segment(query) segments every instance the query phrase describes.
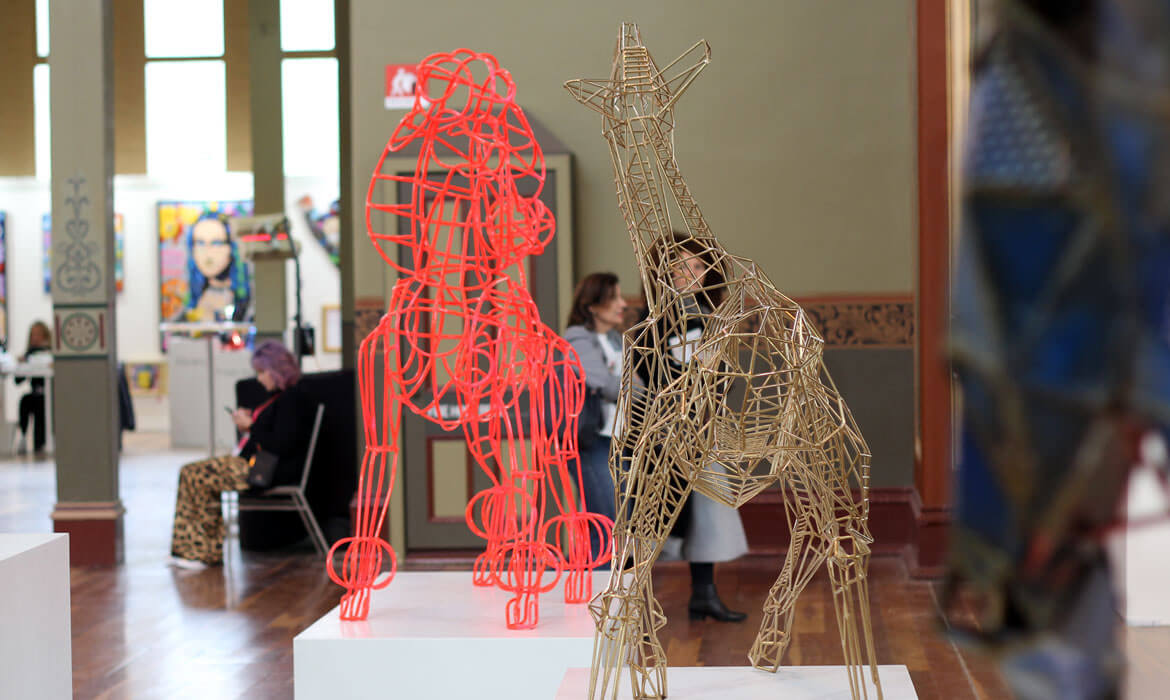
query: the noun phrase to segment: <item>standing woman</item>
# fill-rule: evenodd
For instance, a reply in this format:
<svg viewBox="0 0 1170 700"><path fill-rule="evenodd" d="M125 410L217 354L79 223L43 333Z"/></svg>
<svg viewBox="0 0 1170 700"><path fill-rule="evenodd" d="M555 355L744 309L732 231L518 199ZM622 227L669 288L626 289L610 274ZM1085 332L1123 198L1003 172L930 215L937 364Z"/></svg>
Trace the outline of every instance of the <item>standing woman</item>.
<svg viewBox="0 0 1170 700"><path fill-rule="evenodd" d="M690 564L692 592L687 611L692 619L712 618L721 622L740 622L747 618L745 613L728 609L719 597L714 580L714 563L733 560L748 552L746 536L738 510L709 498L697 491L692 491L671 535L683 537L682 555ZM651 254L676 256L670 268L670 284L689 313L682 337L676 329L663 330L664 347L661 355L672 375L681 375L692 360L692 349L702 335L706 319L722 301L724 277L709 247L689 235L675 232L671 253L665 252L667 245L661 245ZM644 363L637 367L647 373L642 381L650 382L650 367ZM720 468L717 463L707 469Z"/></svg>
<svg viewBox="0 0 1170 700"><path fill-rule="evenodd" d="M45 379L33 377L29 380L30 392L21 397L19 404L19 429L17 453L27 452L27 432L30 419L34 421L33 450L37 454L43 451L46 442ZM27 363L33 355L51 352L51 332L47 324L38 320L31 325L29 332L26 352L21 358L21 362ZM18 385L24 381L26 377L18 376L13 379Z"/></svg>
<svg viewBox="0 0 1170 700"><path fill-rule="evenodd" d="M294 356L278 341L266 341L255 350L251 361L258 380L270 394L268 400L254 410L238 408L233 414L235 425L246 434L235 454L208 458L184 465L180 472L171 546L172 564L181 568L201 568L222 563L225 530L220 501L221 494L226 491L242 491L249 487L246 480L250 467L249 459L261 449L278 457L272 486L295 483L301 476L316 405L298 388L301 372Z"/></svg>
<svg viewBox="0 0 1170 700"><path fill-rule="evenodd" d="M614 483L609 468L609 453L616 426L617 406L622 370L622 338L619 332L627 305L621 295L617 275L607 272L589 274L577 285L564 336L577 353L585 375L586 392L598 392L601 400L601 428L592 443L580 449L582 484L578 484L584 495L586 510L615 520L616 514ZM595 554L603 550L599 531L590 527L591 551Z"/></svg>

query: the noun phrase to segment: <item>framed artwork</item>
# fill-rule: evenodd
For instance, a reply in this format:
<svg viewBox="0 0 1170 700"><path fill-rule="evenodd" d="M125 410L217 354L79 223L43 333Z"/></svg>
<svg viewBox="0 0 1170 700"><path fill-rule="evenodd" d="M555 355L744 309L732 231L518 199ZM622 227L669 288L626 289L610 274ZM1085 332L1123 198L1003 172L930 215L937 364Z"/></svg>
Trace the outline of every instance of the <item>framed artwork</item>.
<svg viewBox="0 0 1170 700"><path fill-rule="evenodd" d="M342 352L342 317L340 305L322 305L322 349L326 352Z"/></svg>
<svg viewBox="0 0 1170 700"><path fill-rule="evenodd" d="M0 210L0 350L6 349L8 345L7 293L6 266L6 212Z"/></svg>
<svg viewBox="0 0 1170 700"><path fill-rule="evenodd" d="M228 223L231 218L251 215L253 206L251 200L231 201L162 201L157 204L160 265L160 320L172 321L245 320L251 316L252 270L241 256L239 247Z"/></svg>
<svg viewBox="0 0 1170 700"><path fill-rule="evenodd" d="M115 240L115 257L114 261L115 271L115 287L117 293L122 293L124 286L124 219L122 214L115 213L114 218Z"/></svg>
<svg viewBox="0 0 1170 700"><path fill-rule="evenodd" d="M42 216L42 230L43 254L42 275L44 294L51 294L51 215L47 213Z"/></svg>
<svg viewBox="0 0 1170 700"><path fill-rule="evenodd" d="M117 293L122 293L124 286L124 218L122 214L114 213L115 250L115 288ZM51 293L51 246L52 236L51 215L47 213L42 216L43 261L42 266L43 289L46 294Z"/></svg>
<svg viewBox="0 0 1170 700"><path fill-rule="evenodd" d="M313 237L328 255L335 266L340 266L339 258L340 242L340 200L334 200L327 211L319 211L314 208L313 201L309 195L304 195L296 202Z"/></svg>
<svg viewBox="0 0 1170 700"><path fill-rule="evenodd" d="M163 396L166 392L166 364L157 362L147 362L143 363L126 363L124 367L129 388L132 395L150 396Z"/></svg>

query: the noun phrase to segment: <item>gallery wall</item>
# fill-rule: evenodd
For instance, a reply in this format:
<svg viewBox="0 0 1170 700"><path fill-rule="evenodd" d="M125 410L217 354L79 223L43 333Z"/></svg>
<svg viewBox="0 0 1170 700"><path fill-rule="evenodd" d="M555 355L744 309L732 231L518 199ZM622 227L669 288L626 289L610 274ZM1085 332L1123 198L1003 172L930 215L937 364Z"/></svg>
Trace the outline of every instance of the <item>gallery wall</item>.
<svg viewBox="0 0 1170 700"><path fill-rule="evenodd" d="M116 176L115 181L115 211L124 216L124 288L117 296L116 322L118 360L129 363L165 361L159 342L159 280L157 202L168 200L215 200L250 199L253 193L251 173L225 173L215 176L185 179L162 179L143 176ZM50 210L48 183L31 178L0 178L0 210L7 213L7 266L10 351L24 353L28 327L36 319L51 320L53 302L43 286L42 216ZM302 196L310 195L316 210L326 210L338 194L337 177L286 177L286 207L294 238L301 244L304 316L305 322L317 328L317 354L304 360L306 372L341 367L340 353L323 350L322 306L340 305L340 273L323 248L313 239L296 203ZM294 279L292 262L288 262L286 278L289 320L293 316ZM13 416L18 395L12 390L4 392L9 416Z"/></svg>
<svg viewBox="0 0 1170 700"><path fill-rule="evenodd" d="M562 84L572 78L608 78L620 22L636 21L658 66L665 66L702 38L712 46L711 63L675 105L677 162L709 225L729 252L756 260L780 289L805 304L826 337L826 359L872 448L874 498L895 515L878 519L911 523L915 440L914 353L917 230L915 4L910 0L859 2L849 0L713 3L702 0L601 0L564 4L507 0L450 7L443 3L387 3L380 0L349 0L347 122L342 127L349 137L348 190L360 205L379 156L403 111L384 109L385 66L416 63L431 54L465 47L494 54L515 79L518 104L565 145L574 157L574 278L602 269L618 273L626 296L638 294L638 274L614 191L614 178L599 115L574 102ZM357 217L351 246L355 336L360 337L376 323L394 276L370 250ZM770 492L742 510L754 548L761 531L768 540L784 510L778 492ZM396 546L410 546L400 488L392 497L390 532ZM408 454L405 459L425 461L433 482L442 485L440 459ZM558 328L562 319L544 319Z"/></svg>
<svg viewBox="0 0 1170 700"><path fill-rule="evenodd" d="M782 290L793 295L909 293L914 288L915 130L913 3L908 0L861 3L851 1L713 3L697 0L657 3L608 0L574 4L571 14L559 3L498 2L461 5L457 12L442 3L386 3L379 0L353 0L351 15L353 191L362 194L380 151L402 113L382 107L385 65L416 62L432 53L466 47L495 54L516 80L518 102L569 147L576 160L576 273L608 268L632 283L636 276L625 227L617 209L611 166L600 132L600 117L573 101L561 84L574 77L607 77L620 21L637 21L658 64L664 66L702 37L712 45L712 63L676 105L678 162L710 225L730 251L759 261Z"/></svg>

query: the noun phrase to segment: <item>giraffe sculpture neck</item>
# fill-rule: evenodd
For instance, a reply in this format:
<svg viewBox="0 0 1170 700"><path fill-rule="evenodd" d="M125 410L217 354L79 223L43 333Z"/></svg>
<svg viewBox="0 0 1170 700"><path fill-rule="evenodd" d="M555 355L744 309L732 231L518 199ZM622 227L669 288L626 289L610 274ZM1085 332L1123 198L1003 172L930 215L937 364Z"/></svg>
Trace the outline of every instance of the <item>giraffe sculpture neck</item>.
<svg viewBox="0 0 1170 700"><path fill-rule="evenodd" d="M694 237L706 240L712 247L719 248L697 204L681 174L675 156L673 142L673 112L656 108L672 99L670 87L659 74L645 48L635 36L625 36L619 54L620 70L615 66L614 77L620 76L622 87L620 94L622 119L611 119L604 133L611 146L620 208L625 219L647 293L647 301L653 313L660 299L661 286L648 277L660 263L651 259L650 251L658 245L672 243L673 235L666 195L673 197L686 227ZM632 46L624 45L631 40L639 43Z"/></svg>

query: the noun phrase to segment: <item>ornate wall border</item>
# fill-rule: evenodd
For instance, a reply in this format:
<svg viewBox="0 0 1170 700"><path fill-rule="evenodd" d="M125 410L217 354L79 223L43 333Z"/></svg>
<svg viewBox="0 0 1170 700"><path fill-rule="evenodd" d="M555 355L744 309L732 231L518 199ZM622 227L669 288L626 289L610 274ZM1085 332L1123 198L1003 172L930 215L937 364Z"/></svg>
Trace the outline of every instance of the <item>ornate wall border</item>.
<svg viewBox="0 0 1170 700"><path fill-rule="evenodd" d="M916 310L913 295L835 295L795 298L813 320L823 337L827 348L912 348L915 341L916 325ZM644 300L639 297L627 297L626 325L632 325L640 317L644 308Z"/></svg>
<svg viewBox="0 0 1170 700"><path fill-rule="evenodd" d="M915 337L915 304L912 295L900 296L876 297L855 296L802 298L796 300L814 321L829 348L853 348L857 347L874 348L911 348Z"/></svg>

